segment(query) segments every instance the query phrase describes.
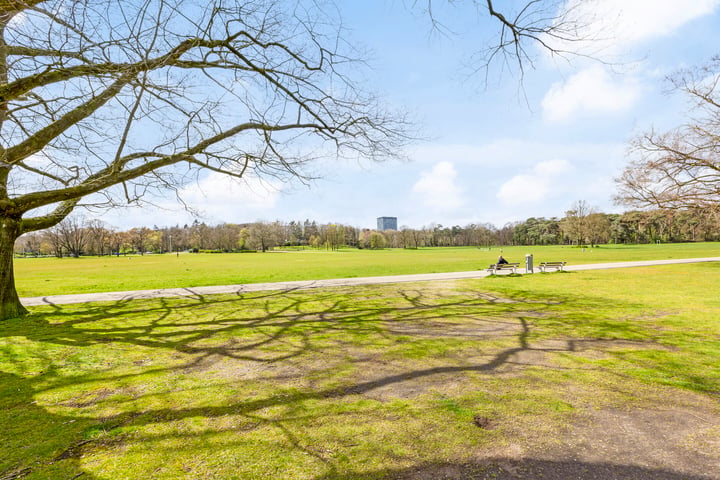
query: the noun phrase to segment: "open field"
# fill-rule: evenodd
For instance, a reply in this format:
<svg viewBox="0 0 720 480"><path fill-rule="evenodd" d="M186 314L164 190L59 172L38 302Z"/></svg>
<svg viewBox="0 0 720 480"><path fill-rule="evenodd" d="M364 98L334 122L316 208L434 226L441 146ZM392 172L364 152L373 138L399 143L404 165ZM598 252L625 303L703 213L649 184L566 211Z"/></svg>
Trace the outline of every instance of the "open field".
<svg viewBox="0 0 720 480"><path fill-rule="evenodd" d="M376 251L348 249L337 252L310 250L286 252L238 254L175 254L117 257L51 258L20 258L15 261L17 290L21 297L144 289L188 287L300 280L305 280L479 270L496 261L501 249L455 248L428 248L416 250L399 249ZM509 261L524 263L526 253L533 253L536 264L542 261L566 261L572 264L600 263L621 261L720 256L720 242L664 245L616 245L584 250L565 246L529 247L503 247L503 254Z"/></svg>
<svg viewBox="0 0 720 480"><path fill-rule="evenodd" d="M217 478L248 479L407 479L614 478L678 480L720 478L720 298L713 289L720 283L720 264L711 263L468 280L140 301L33 308L30 318L0 322L0 445L0 478L52 479ZM622 260L636 260L630 249L622 251ZM687 256L718 255L707 250Z"/></svg>

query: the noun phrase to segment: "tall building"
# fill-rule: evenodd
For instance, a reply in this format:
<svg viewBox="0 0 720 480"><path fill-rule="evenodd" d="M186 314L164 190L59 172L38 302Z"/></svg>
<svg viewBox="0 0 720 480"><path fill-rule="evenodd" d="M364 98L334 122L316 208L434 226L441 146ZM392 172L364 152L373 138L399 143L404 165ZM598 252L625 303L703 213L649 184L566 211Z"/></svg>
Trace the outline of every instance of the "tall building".
<svg viewBox="0 0 720 480"><path fill-rule="evenodd" d="M377 228L379 231L390 230L397 230L397 217L377 217Z"/></svg>

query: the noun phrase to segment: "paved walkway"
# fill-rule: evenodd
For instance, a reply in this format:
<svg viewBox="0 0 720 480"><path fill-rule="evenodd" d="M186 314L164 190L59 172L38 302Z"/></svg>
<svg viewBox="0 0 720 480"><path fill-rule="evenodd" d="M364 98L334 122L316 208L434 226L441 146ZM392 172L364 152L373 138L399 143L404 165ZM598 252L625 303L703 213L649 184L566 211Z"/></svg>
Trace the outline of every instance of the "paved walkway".
<svg viewBox="0 0 720 480"><path fill-rule="evenodd" d="M24 306L32 306L109 301L121 301L165 297L197 296L253 292L257 291L290 290L345 286L410 282L457 279L473 279L486 277L490 274L484 270L476 271L404 275L317 280L215 286L129 291L46 296L20 298ZM627 268L645 266L710 262L720 262L720 257L622 262L597 264L569 265L564 268L569 271L576 271L600 269ZM524 269L520 269L520 273L525 273Z"/></svg>

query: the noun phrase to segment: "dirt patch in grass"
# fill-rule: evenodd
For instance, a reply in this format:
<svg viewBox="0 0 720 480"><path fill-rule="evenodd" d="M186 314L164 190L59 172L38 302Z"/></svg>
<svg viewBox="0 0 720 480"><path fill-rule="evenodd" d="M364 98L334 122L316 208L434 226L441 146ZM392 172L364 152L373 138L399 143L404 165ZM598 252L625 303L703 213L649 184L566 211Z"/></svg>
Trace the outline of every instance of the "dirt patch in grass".
<svg viewBox="0 0 720 480"><path fill-rule="evenodd" d="M128 388L118 389L101 388L96 390L85 392L81 395L72 398L58 403L59 406L75 408L83 408L92 407L114 395L133 395L137 392L133 389Z"/></svg>
<svg viewBox="0 0 720 480"><path fill-rule="evenodd" d="M402 322L387 322L385 326L388 333L398 335L410 335L416 338L437 338L441 337L456 338L473 338L484 339L500 335L517 334L521 329L521 325L516 321L509 319L502 320L491 318L465 317L455 317L451 320L444 321Z"/></svg>
<svg viewBox="0 0 720 480"><path fill-rule="evenodd" d="M372 387L363 391L363 395L367 398L383 402L388 402L399 399L410 399L431 393L439 393L452 394L462 390L467 379L463 373L441 373L422 378L414 378L413 372L408 372L404 369L399 369L394 372L386 370L386 376L377 376L378 372L373 376L360 381L359 385L372 385ZM383 379L392 379L393 381L384 382Z"/></svg>
<svg viewBox="0 0 720 480"><path fill-rule="evenodd" d="M569 459L590 463L609 463L619 465L628 464L645 468L653 468L699 475L713 472L720 476L720 430L720 420L717 415L717 411L701 405L669 405L664 407L625 409L611 409L589 410L584 413L581 419L559 437L560 448L548 455L552 460Z"/></svg>
<svg viewBox="0 0 720 480"><path fill-rule="evenodd" d="M716 404L696 396L690 404L674 404L656 408L617 409L613 408L587 410L580 415L577 421L557 433L550 443L542 446L514 443L506 447L478 453L476 461L422 465L403 471L389 472L388 478L400 480L483 480L540 479L566 480L574 479L681 480L699 480L720 479L720 424Z"/></svg>
<svg viewBox="0 0 720 480"><path fill-rule="evenodd" d="M656 468L641 467L630 465L619 465L604 463L589 463L577 461L552 461L540 459L519 459L498 458L479 463L453 464L434 464L392 473L384 477L399 480L535 480L539 479L560 480L672 480L710 480L718 478L710 474L691 474L674 472Z"/></svg>

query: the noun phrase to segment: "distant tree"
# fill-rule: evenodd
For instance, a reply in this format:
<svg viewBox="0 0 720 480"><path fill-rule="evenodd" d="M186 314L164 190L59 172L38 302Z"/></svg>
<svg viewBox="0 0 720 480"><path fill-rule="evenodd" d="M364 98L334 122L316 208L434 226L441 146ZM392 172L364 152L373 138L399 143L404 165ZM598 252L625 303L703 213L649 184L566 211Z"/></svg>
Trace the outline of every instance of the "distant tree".
<svg viewBox="0 0 720 480"><path fill-rule="evenodd" d="M161 253L162 249L162 232L156 227L151 229L149 234L148 234L146 246L146 251L157 253Z"/></svg>
<svg viewBox="0 0 720 480"><path fill-rule="evenodd" d="M344 229L344 243L348 246L353 247L357 247L359 243L359 229L345 224Z"/></svg>
<svg viewBox="0 0 720 480"><path fill-rule="evenodd" d="M286 237L287 241L294 245L300 245L304 242L303 227L301 222L291 221L286 227Z"/></svg>
<svg viewBox="0 0 720 480"><path fill-rule="evenodd" d="M424 246L423 242L423 238L424 238L422 230L416 229L412 229L410 232L412 239L413 246L418 249L420 246Z"/></svg>
<svg viewBox="0 0 720 480"><path fill-rule="evenodd" d="M487 223L483 224L472 225L473 231L473 237L474 237L472 245L489 247L497 242L496 233L497 229L494 225Z"/></svg>
<svg viewBox="0 0 720 480"><path fill-rule="evenodd" d="M58 258L62 258L64 254L63 244L61 237L55 228L51 227L43 232L44 241L48 244L50 253Z"/></svg>
<svg viewBox="0 0 720 480"><path fill-rule="evenodd" d="M585 200L575 201L570 210L566 211L565 217L561 220L560 225L562 231L567 238L573 243L580 245L589 241L588 217L593 211L589 206Z"/></svg>
<svg viewBox="0 0 720 480"><path fill-rule="evenodd" d="M309 221L309 219L306 219L303 225L303 233L306 244L311 244L311 237L320 237L320 232L316 222L314 221Z"/></svg>
<svg viewBox="0 0 720 480"><path fill-rule="evenodd" d="M547 244L549 239L554 237L551 233L554 229L553 223L558 223L549 221L543 218L530 217L523 222L516 223L513 235L513 243L517 245L540 245ZM554 238L555 242L558 239Z"/></svg>
<svg viewBox="0 0 720 480"><path fill-rule="evenodd" d="M195 220L190 228L189 233L191 247L195 249L206 249L209 238L209 229L207 225L203 222L202 223L197 220Z"/></svg>
<svg viewBox="0 0 720 480"><path fill-rule="evenodd" d="M93 219L88 222L86 226L87 232L87 239L88 249L94 254L99 255L103 255L107 252L109 255L109 242L112 231L101 220Z"/></svg>
<svg viewBox="0 0 720 480"><path fill-rule="evenodd" d="M124 253L125 246L127 243L128 234L126 232L116 231L111 231L108 240L111 255L114 254L119 256L122 253Z"/></svg>
<svg viewBox="0 0 720 480"><path fill-rule="evenodd" d="M360 244L364 248L371 250L377 250L385 248L387 245L387 240L382 233L375 230L364 230L360 235Z"/></svg>
<svg viewBox="0 0 720 480"><path fill-rule="evenodd" d="M249 248L248 245L248 240L250 235L249 228L245 227L246 228L241 228L238 235L238 239L237 246L242 250Z"/></svg>
<svg viewBox="0 0 720 480"><path fill-rule="evenodd" d="M676 217L676 221L675 221L679 237L687 241L695 241L701 238L701 232L703 221L703 212L688 209L680 211Z"/></svg>
<svg viewBox="0 0 720 480"><path fill-rule="evenodd" d="M387 240L383 233L376 231L370 231L366 238L365 244L365 248L374 249L384 249L387 245Z"/></svg>
<svg viewBox="0 0 720 480"><path fill-rule="evenodd" d="M321 226L320 230L321 242L325 245L327 249L336 250L341 246L344 240L344 228L342 225L332 224Z"/></svg>
<svg viewBox="0 0 720 480"><path fill-rule="evenodd" d="M213 248L224 251L231 251L237 248L238 241L241 228L239 225L231 224L222 224L215 227Z"/></svg>
<svg viewBox="0 0 720 480"><path fill-rule="evenodd" d="M248 243L251 247L264 252L280 244L283 229L280 222L266 223L268 222L257 222L250 225L248 229Z"/></svg>
<svg viewBox="0 0 720 480"><path fill-rule="evenodd" d="M497 230L496 235L497 243L500 245L512 245L513 241L514 231L517 225L517 222L509 222L511 223L506 223L503 227Z"/></svg>
<svg viewBox="0 0 720 480"><path fill-rule="evenodd" d="M400 231L402 242L402 248L418 248L416 244L413 241L412 229L406 226L401 226Z"/></svg>
<svg viewBox="0 0 720 480"><path fill-rule="evenodd" d="M77 258L81 255L86 246L88 235L87 223L82 217L72 216L66 218L55 226L51 228L50 233L53 237L57 256L62 257L63 251L70 256Z"/></svg>
<svg viewBox="0 0 720 480"><path fill-rule="evenodd" d="M142 255L148 250L148 244L152 230L146 227L132 228L128 233L128 240L134 250Z"/></svg>
<svg viewBox="0 0 720 480"><path fill-rule="evenodd" d="M386 246L390 248L401 248L403 245L402 235L399 231L395 230L385 230L381 233L385 238L386 242Z"/></svg>
<svg viewBox="0 0 720 480"><path fill-rule="evenodd" d="M23 236L19 239L21 243L19 242L20 251L25 254L30 254L34 256L39 256L42 252L43 240L43 236L38 232L33 232Z"/></svg>
<svg viewBox="0 0 720 480"><path fill-rule="evenodd" d="M318 235L311 235L309 238L309 245L313 247L314 248L318 248L321 246L322 240L321 242L321 237Z"/></svg>
<svg viewBox="0 0 720 480"><path fill-rule="evenodd" d="M610 223L610 237L609 242L616 244L623 244L628 243L628 233L624 227L625 227L621 220L622 220L622 215L618 214L608 214L607 217Z"/></svg>
<svg viewBox="0 0 720 480"><path fill-rule="evenodd" d="M591 246L607 243L609 241L611 234L611 225L610 220L606 214L602 213L589 213L586 219L586 224L587 238Z"/></svg>

